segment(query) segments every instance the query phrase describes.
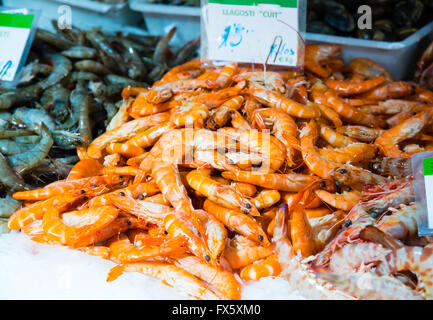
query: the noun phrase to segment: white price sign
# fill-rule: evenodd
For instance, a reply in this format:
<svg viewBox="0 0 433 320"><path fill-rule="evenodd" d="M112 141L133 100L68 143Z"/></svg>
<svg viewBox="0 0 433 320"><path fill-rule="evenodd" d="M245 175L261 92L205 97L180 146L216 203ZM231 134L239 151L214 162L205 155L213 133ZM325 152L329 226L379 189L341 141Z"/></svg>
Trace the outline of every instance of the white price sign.
<svg viewBox="0 0 433 320"><path fill-rule="evenodd" d="M429 152L418 153L413 155L411 161L413 176L413 185L416 204L419 214L417 215L418 227L418 232L420 236L433 235L433 152L429 151Z"/></svg>
<svg viewBox="0 0 433 320"><path fill-rule="evenodd" d="M26 14L7 12L0 12L0 79L2 83L7 82L13 83L16 77L25 61L33 37L31 37L33 29L32 27L35 21L35 14Z"/></svg>
<svg viewBox="0 0 433 320"><path fill-rule="evenodd" d="M299 25L298 16L298 1L288 0L266 0L262 1L246 0L211 0L202 7L202 25L204 26L206 35L201 39L205 41L206 59L217 61L230 61L287 66L296 66L298 62Z"/></svg>

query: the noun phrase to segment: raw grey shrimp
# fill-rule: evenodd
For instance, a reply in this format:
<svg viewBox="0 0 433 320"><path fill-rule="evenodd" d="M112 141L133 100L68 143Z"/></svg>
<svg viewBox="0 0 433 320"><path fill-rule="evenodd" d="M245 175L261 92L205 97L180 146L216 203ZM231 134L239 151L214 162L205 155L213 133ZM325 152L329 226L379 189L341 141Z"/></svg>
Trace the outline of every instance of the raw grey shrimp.
<svg viewBox="0 0 433 320"><path fill-rule="evenodd" d="M43 159L47 156L53 144L53 140L51 135L47 127L43 123L35 128L37 132L41 135L41 139L39 143L31 150L26 152L8 157L8 160L11 165L16 173L21 174L35 167L40 164Z"/></svg>
<svg viewBox="0 0 433 320"><path fill-rule="evenodd" d="M78 59L91 59L96 57L97 53L97 52L94 48L82 46L74 46L70 48L61 52L61 54L69 58Z"/></svg>

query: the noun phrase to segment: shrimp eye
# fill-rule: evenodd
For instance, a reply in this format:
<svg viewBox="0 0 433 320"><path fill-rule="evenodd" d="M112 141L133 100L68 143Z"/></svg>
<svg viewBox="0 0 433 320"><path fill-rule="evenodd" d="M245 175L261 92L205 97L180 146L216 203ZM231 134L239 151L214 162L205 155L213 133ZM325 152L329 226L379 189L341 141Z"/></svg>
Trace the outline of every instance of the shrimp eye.
<svg viewBox="0 0 433 320"><path fill-rule="evenodd" d="M326 184L323 180L320 184L321 189L322 188L326 187Z"/></svg>
<svg viewBox="0 0 433 320"><path fill-rule="evenodd" d="M125 194L122 190L120 193L119 191L119 195L124 196L125 196Z"/></svg>
<svg viewBox="0 0 433 320"><path fill-rule="evenodd" d="M375 210L369 215L373 218L377 218L379 214L379 211L377 210Z"/></svg>
<svg viewBox="0 0 433 320"><path fill-rule="evenodd" d="M84 196L83 199L85 201L87 201L89 198L86 196Z"/></svg>
<svg viewBox="0 0 433 320"><path fill-rule="evenodd" d="M234 110L230 110L229 113L232 115L235 113Z"/></svg>
<svg viewBox="0 0 433 320"><path fill-rule="evenodd" d="M374 163L372 166L373 170L378 170L380 167L378 163Z"/></svg>
<svg viewBox="0 0 433 320"><path fill-rule="evenodd" d="M263 239L264 239L262 235L258 235L258 239L259 241L263 241Z"/></svg>
<svg viewBox="0 0 433 320"><path fill-rule="evenodd" d="M87 191L84 190L79 191L82 193L80 194L83 194Z"/></svg>
<svg viewBox="0 0 433 320"><path fill-rule="evenodd" d="M220 129L220 127L217 123L217 125L215 125L215 129Z"/></svg>
<svg viewBox="0 0 433 320"><path fill-rule="evenodd" d="M167 235L169 233L166 231L164 231L164 234Z"/></svg>
<svg viewBox="0 0 433 320"><path fill-rule="evenodd" d="M211 119L210 122L211 124L215 124L215 120L213 119Z"/></svg>
<svg viewBox="0 0 433 320"><path fill-rule="evenodd" d="M127 220L127 225L130 226L132 225L132 222L129 220Z"/></svg>
<svg viewBox="0 0 433 320"><path fill-rule="evenodd" d="M352 190L353 189L349 186L347 186L346 188L346 192L347 190L348 192Z"/></svg>
<svg viewBox="0 0 433 320"><path fill-rule="evenodd" d="M344 184L338 181L335 182L335 183L337 187L340 187Z"/></svg>
<svg viewBox="0 0 433 320"><path fill-rule="evenodd" d="M251 207L251 204L247 203L246 206L247 209L251 209L252 205Z"/></svg>
<svg viewBox="0 0 433 320"><path fill-rule="evenodd" d="M345 169L340 169L339 173L340 172L342 174L348 173L347 172L347 170Z"/></svg>
<svg viewBox="0 0 433 320"><path fill-rule="evenodd" d="M248 214L248 210L244 210L243 212L244 214Z"/></svg>
<svg viewBox="0 0 433 320"><path fill-rule="evenodd" d="M141 194L138 196L139 200L143 200L144 199L144 195L142 194Z"/></svg>
<svg viewBox="0 0 433 320"><path fill-rule="evenodd" d="M210 261L210 256L209 255L205 255L205 259L206 261Z"/></svg>
<svg viewBox="0 0 433 320"><path fill-rule="evenodd" d="M352 221L351 220L347 220L344 224L344 228L345 226L346 228L350 226L352 223Z"/></svg>
<svg viewBox="0 0 433 320"><path fill-rule="evenodd" d="M97 185L92 185L91 188L93 189L97 188Z"/></svg>

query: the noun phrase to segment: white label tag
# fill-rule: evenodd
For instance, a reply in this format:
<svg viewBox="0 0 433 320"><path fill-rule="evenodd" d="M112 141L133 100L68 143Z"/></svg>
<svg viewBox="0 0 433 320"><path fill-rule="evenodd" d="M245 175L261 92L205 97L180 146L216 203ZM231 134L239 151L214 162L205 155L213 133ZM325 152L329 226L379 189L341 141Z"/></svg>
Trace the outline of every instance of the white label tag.
<svg viewBox="0 0 433 320"><path fill-rule="evenodd" d="M216 61L233 61L247 63L254 63L287 66L296 66L298 53L298 9L269 4L249 5L238 5L210 3L201 8L207 35L208 59Z"/></svg>
<svg viewBox="0 0 433 320"><path fill-rule="evenodd" d="M20 62L27 57L22 56L25 52L26 47L32 28L34 15L26 15L18 13L2 12L0 14L0 80L10 82L14 80L20 66Z"/></svg>
<svg viewBox="0 0 433 320"><path fill-rule="evenodd" d="M433 158L432 158L423 159L424 178L425 186L426 198L427 210L428 229L433 229Z"/></svg>

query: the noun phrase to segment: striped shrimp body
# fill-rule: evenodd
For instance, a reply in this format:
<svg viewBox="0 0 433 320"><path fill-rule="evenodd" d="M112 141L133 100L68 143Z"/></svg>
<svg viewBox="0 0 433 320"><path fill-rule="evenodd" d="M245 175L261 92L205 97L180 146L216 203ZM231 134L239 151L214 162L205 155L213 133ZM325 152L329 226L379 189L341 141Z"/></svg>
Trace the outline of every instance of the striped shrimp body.
<svg viewBox="0 0 433 320"><path fill-rule="evenodd" d="M411 289L400 281L390 276L380 276L370 273L346 273L342 274L336 273L320 273L319 277L333 284L342 290L360 299L371 300L422 300L422 295Z"/></svg>
<svg viewBox="0 0 433 320"><path fill-rule="evenodd" d="M177 288L183 292L197 299L212 300L220 300L219 296L210 290L208 286L199 279L183 269L171 264L160 262L148 261L150 262L144 262L130 263L119 265L111 269L107 278L107 282L113 281L125 272L138 272L157 278L165 284Z"/></svg>
<svg viewBox="0 0 433 320"><path fill-rule="evenodd" d="M250 94L256 99L260 102L269 107L278 109L283 111L294 117L306 119L312 119L321 115L317 110L306 105L301 104L293 100L289 99L285 97L281 94L265 88L260 86L258 85L250 85Z"/></svg>
<svg viewBox="0 0 433 320"><path fill-rule="evenodd" d="M213 201L227 207L244 212L253 216L258 216L260 215L256 207L247 199L237 192L231 187L227 185L224 185L210 178L210 170L204 169L200 169L189 172L187 176L187 180L189 184L194 190L198 191Z"/></svg>
<svg viewBox="0 0 433 320"><path fill-rule="evenodd" d="M241 285L236 279L232 272L225 271L218 267L212 266L203 262L195 256L184 256L175 260L174 264L202 280L208 283L211 289L218 294L222 296L223 299L236 300L240 299Z"/></svg>
<svg viewBox="0 0 433 320"><path fill-rule="evenodd" d="M206 200L204 203L203 208L212 215L220 221L221 221L229 228L243 235L249 239L256 242L260 243L265 246L267 246L270 244L265 233L261 227L254 219L249 216L242 213L242 212L226 208L210 200Z"/></svg>
<svg viewBox="0 0 433 320"><path fill-rule="evenodd" d="M433 258L433 251L432 247L418 247L403 247L387 255L383 263L378 266L377 270L379 274L387 275L390 273L403 270L411 271L417 274L422 283L422 287L425 293L425 299L433 299Z"/></svg>
<svg viewBox="0 0 433 320"><path fill-rule="evenodd" d="M377 262L382 260L391 251L384 248L379 244L373 243L354 243L352 244L348 244L343 247L335 252L331 257L329 267L330 271L336 273L351 273L357 271L361 271L366 268L368 264Z"/></svg>
<svg viewBox="0 0 433 320"><path fill-rule="evenodd" d="M377 228L392 236L394 238L403 241L411 237L418 236L418 224L417 220L419 217L420 210L417 210L416 204L411 206L406 206L391 215L384 216L377 225Z"/></svg>
<svg viewBox="0 0 433 320"><path fill-rule="evenodd" d="M299 256L297 256L287 236L287 227L288 211L286 205L282 205L278 210L275 220L273 242L275 246L275 250L282 270L281 274L289 283L291 285L302 294L311 299L340 300L354 299L354 297L338 289L333 285L331 283L317 277L315 273L311 270L307 264L303 263Z"/></svg>
<svg viewBox="0 0 433 320"><path fill-rule="evenodd" d="M59 211L53 208L51 208L45 212L42 221L43 228L49 238L67 245L73 245L83 237L85 237L106 226L116 219L119 213L119 212L114 206L104 206L89 209L65 213L61 216Z"/></svg>
<svg viewBox="0 0 433 320"><path fill-rule="evenodd" d="M276 109L270 108L266 108L262 109L256 109L253 113L253 117L254 121L260 129L266 129L266 124L271 123L272 127L272 131L276 138L277 138L286 146L287 152L287 163L290 167L294 165L295 149L299 149L299 143L297 140L298 128L294 120L286 113L282 111Z"/></svg>
<svg viewBox="0 0 433 320"><path fill-rule="evenodd" d="M281 267L277 255L274 254L264 259L259 261L258 261L250 265L246 266L241 270L240 275L242 279L247 281L252 280L258 280L264 277L277 276L281 273Z"/></svg>

